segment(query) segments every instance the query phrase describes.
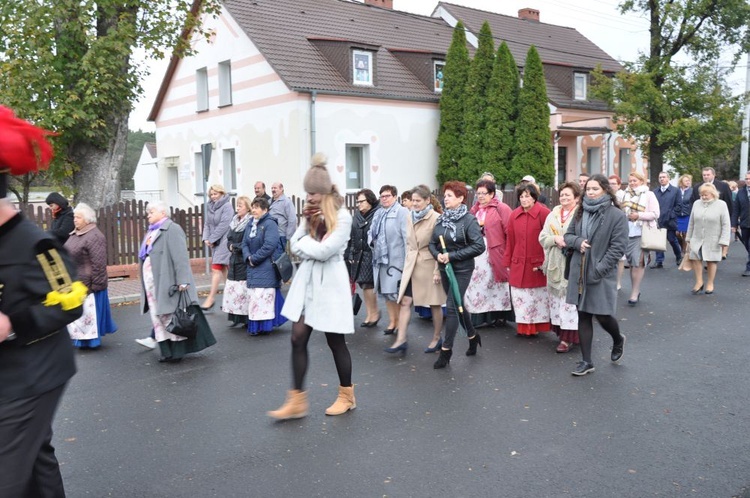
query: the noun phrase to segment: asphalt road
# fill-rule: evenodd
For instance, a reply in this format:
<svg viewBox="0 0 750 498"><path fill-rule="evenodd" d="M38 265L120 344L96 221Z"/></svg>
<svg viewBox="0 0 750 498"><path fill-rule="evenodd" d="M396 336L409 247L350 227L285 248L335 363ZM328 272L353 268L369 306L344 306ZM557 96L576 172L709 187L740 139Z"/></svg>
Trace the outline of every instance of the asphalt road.
<svg viewBox="0 0 750 498"><path fill-rule="evenodd" d="M626 277L617 314L628 340L621 365L609 363L610 337L597 326L594 347L595 373L579 378L569 375L581 353L556 354L553 333L534 339L516 338L513 326L481 330L483 346L475 358L464 357L467 340L458 340L450 367L438 372L431 367L436 355L422 353L431 335L431 324L415 317L410 332L411 348L405 358L381 352L392 341L378 329L360 329L348 341L352 353L358 409L339 417L326 417L323 412L336 396L337 375L323 335L315 332L310 344L309 394L312 412L306 419L275 423L264 412L279 407L290 384L289 323L270 336L254 337L227 327L223 313L209 315L219 344L174 366L157 363L158 354L132 342L148 333L150 326L134 305L113 309L120 330L97 352L77 352L79 372L70 384L56 418L54 439L69 497L298 497L306 496L369 497L626 497L671 496L714 497L750 496L748 325L746 314L750 278L741 278L745 255L740 244L733 244L729 260L721 265L714 295L691 296L692 275L678 272L670 255L667 270L647 270L639 306L627 307L629 281Z"/></svg>

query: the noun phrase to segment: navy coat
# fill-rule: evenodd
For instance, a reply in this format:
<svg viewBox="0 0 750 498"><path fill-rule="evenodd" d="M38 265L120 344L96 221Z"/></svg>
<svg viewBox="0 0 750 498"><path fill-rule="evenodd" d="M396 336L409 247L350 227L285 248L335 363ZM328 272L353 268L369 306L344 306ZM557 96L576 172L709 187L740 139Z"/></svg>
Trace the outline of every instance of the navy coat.
<svg viewBox="0 0 750 498"><path fill-rule="evenodd" d="M731 226L736 228L738 227L746 229L750 228L750 199L746 188L741 188L737 193L737 197L734 203L731 220Z"/></svg>
<svg viewBox="0 0 750 498"><path fill-rule="evenodd" d="M282 249L279 242L279 233L277 221L266 213L255 222L257 226L253 235L253 225L248 225L245 231L242 252L247 265L247 288L280 288L280 283L272 263L281 253Z"/></svg>
<svg viewBox="0 0 750 498"><path fill-rule="evenodd" d="M660 185L653 191L659 203L660 211L660 215L658 221L659 228L665 228L668 230L677 230L676 216L677 217L678 204L681 204L681 191L672 185L668 185L666 190L662 193Z"/></svg>

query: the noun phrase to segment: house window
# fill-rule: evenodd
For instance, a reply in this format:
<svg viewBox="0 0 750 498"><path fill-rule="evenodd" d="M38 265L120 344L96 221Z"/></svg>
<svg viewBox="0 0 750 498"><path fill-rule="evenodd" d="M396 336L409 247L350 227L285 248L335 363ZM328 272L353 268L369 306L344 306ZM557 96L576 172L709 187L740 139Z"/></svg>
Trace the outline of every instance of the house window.
<svg viewBox="0 0 750 498"><path fill-rule="evenodd" d="M587 100L587 75L584 73L574 73L574 98L577 100Z"/></svg>
<svg viewBox="0 0 750 498"><path fill-rule="evenodd" d="M624 148L619 150L619 175L625 183L631 172L631 149Z"/></svg>
<svg viewBox="0 0 750 498"><path fill-rule="evenodd" d="M365 180L364 175L368 168L366 165L369 160L369 145L354 145L346 144L346 190L359 190L365 187Z"/></svg>
<svg viewBox="0 0 750 498"><path fill-rule="evenodd" d="M601 147L589 147L587 150L587 171L590 175L602 173L601 168Z"/></svg>
<svg viewBox="0 0 750 498"><path fill-rule="evenodd" d="M229 61L219 62L218 69L219 95L219 107L222 107L232 105L232 90L231 67L231 62Z"/></svg>
<svg viewBox="0 0 750 498"><path fill-rule="evenodd" d="M202 112L207 111L209 106L208 75L207 69L206 67L196 70L196 90L197 108L197 112Z"/></svg>
<svg viewBox="0 0 750 498"><path fill-rule="evenodd" d="M352 51L353 63L353 85L373 86L373 56L372 52L357 50Z"/></svg>
<svg viewBox="0 0 750 498"><path fill-rule="evenodd" d="M226 191L236 191L237 187L236 162L235 157L235 149L224 149L223 154L223 180Z"/></svg>
<svg viewBox="0 0 750 498"><path fill-rule="evenodd" d="M558 147L557 176L558 174L558 185L562 185L566 181L567 169L567 147Z"/></svg>
<svg viewBox="0 0 750 498"><path fill-rule="evenodd" d="M445 61L434 61L434 92L442 92L443 88L444 80L444 73Z"/></svg>

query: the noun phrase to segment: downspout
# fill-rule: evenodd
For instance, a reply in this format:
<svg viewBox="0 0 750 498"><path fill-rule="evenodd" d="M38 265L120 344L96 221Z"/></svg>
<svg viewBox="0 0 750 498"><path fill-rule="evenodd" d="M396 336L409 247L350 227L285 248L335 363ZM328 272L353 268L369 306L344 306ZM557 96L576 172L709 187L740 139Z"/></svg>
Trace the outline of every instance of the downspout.
<svg viewBox="0 0 750 498"><path fill-rule="evenodd" d="M605 176L609 177L609 175L613 174L614 169L612 164L609 163L611 158L610 153L610 141L612 137L612 132L608 132L606 139L606 149L605 154L606 168L607 172Z"/></svg>
<svg viewBox="0 0 750 498"><path fill-rule="evenodd" d="M312 89L311 95L310 116L311 123L310 124L311 156L316 153L316 103L317 91Z"/></svg>

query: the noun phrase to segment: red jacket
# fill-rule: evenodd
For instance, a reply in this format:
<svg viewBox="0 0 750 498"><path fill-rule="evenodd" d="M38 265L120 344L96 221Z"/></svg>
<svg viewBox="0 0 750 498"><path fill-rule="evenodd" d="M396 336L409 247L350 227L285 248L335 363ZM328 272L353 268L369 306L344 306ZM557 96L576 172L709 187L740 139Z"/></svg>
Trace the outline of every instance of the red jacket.
<svg viewBox="0 0 750 498"><path fill-rule="evenodd" d="M545 257L543 249L538 238L550 211L543 203L537 202L528 212L524 212L523 207L518 207L511 214L507 234L507 246L503 259L503 266L511 268L509 282L511 286L519 288L533 288L546 286L546 278L541 269Z"/></svg>
<svg viewBox="0 0 750 498"><path fill-rule="evenodd" d="M506 267L502 262L506 247L508 225L511 214L511 210L508 205L500 201L495 196L488 206L483 226L490 264L495 282L507 282L509 277L509 273ZM477 203L471 209L471 213L475 215L480 210L481 206Z"/></svg>

